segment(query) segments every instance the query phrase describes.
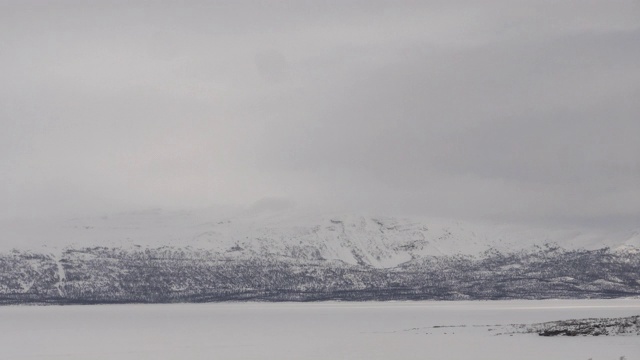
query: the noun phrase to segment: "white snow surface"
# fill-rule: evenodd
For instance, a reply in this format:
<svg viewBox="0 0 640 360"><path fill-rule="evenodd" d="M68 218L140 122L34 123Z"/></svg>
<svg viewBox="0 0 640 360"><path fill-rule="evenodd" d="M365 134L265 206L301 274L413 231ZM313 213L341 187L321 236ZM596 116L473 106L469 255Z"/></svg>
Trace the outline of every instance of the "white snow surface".
<svg viewBox="0 0 640 360"><path fill-rule="evenodd" d="M623 356L628 360L640 360L640 339L636 336L562 337L543 337L533 334L497 335L486 326L517 324L594 317L620 317L640 314L640 299L614 300L570 300L463 302L313 303L238 303L151 305L51 306L40 307L26 306L0 306L0 360L55 359L105 360L110 359L126 360L275 359L279 360L332 359L405 360L419 359L556 360L616 360Z"/></svg>
<svg viewBox="0 0 640 360"><path fill-rule="evenodd" d="M210 211L193 211L173 212L157 209L146 211L114 214L97 217L78 218L61 221L13 221L0 224L0 251L8 251L14 248L54 253L68 247L154 247L171 246L207 249L239 257L247 257L271 255L289 257L305 260L314 259L340 260L350 264L363 263L377 267L392 267L417 257L454 254L475 255L491 249L506 252L550 244L569 249L596 249L607 247L620 251L637 251L640 247L640 231L634 230L613 233L588 229L542 229L509 224L467 222L449 219L376 216L359 216L351 214L324 214L288 208L276 211L249 211L230 216Z"/></svg>

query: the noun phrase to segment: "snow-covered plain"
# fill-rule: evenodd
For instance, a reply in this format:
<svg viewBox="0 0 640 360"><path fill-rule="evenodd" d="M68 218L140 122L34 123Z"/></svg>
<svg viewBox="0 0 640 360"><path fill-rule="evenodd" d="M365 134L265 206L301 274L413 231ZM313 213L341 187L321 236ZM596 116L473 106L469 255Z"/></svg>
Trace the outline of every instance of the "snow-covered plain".
<svg viewBox="0 0 640 360"><path fill-rule="evenodd" d="M478 325L503 325L589 317L620 317L640 314L640 299L621 299L617 300L577 300L457 302L275 303L238 303L154 305L48 306L12 306L0 308L0 359L118 359L188 360L207 359L481 359L547 359L617 360L623 355L629 360L640 359L640 338L635 336L581 337L543 337L531 334L497 335L487 327Z"/></svg>

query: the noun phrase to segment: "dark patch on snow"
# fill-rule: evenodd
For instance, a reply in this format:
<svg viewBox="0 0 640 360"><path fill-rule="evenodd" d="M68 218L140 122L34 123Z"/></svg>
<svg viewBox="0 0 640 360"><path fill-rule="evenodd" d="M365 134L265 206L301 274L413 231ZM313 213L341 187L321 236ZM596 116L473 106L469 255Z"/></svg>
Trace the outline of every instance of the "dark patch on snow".
<svg viewBox="0 0 640 360"><path fill-rule="evenodd" d="M392 268L376 268L366 264L359 253L352 254L361 261L356 265L322 258L301 248L294 257L272 256L235 256L243 250L238 245L225 252L169 247L153 249L133 248L129 249L98 247L65 250L57 259L50 255L16 251L0 255L0 304L70 304L207 302L232 301L312 301L341 300L345 301L436 300L550 299L620 298L640 296L640 253L613 252L607 249L566 251L562 249L538 247L531 250L511 253L488 252L478 257L460 255L418 258ZM550 328L544 333L553 336L581 334L577 328L568 330ZM59 281L59 265L64 269L64 281ZM594 326L588 333L594 335L601 329Z"/></svg>

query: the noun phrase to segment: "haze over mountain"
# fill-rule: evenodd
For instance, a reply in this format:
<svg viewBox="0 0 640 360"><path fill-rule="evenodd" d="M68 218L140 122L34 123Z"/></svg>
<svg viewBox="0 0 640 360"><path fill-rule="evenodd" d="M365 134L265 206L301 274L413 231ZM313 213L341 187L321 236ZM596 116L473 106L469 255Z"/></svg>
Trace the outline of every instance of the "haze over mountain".
<svg viewBox="0 0 640 360"><path fill-rule="evenodd" d="M0 299L5 303L72 303L264 300L621 297L638 295L640 206L640 46L640 4L633 0L597 1L378 1L153 1L59 1L10 0L0 2Z"/></svg>

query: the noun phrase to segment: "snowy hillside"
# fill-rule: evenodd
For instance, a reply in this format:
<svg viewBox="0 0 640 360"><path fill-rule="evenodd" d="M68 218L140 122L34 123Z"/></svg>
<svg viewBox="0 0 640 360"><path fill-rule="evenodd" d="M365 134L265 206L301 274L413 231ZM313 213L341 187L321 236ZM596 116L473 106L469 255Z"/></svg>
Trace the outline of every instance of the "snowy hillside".
<svg viewBox="0 0 640 360"><path fill-rule="evenodd" d="M570 250L575 249L595 250L607 247L616 250L630 251L640 247L640 231L623 231L616 233L601 233L596 231L539 229L505 224L471 223L445 219L403 218L379 216L359 216L348 214L323 214L285 209L280 211L247 211L230 216L204 211L182 212L169 212L158 210L119 214L46 223L18 223L6 224L0 229L5 252L14 249L57 252L63 249L101 246L123 248L155 248L166 246L205 249L239 258L259 257L268 255L303 260L339 260L348 264L368 265L379 268L389 268L411 260L427 256L464 255L476 255L491 250L507 253L549 244Z"/></svg>
<svg viewBox="0 0 640 360"><path fill-rule="evenodd" d="M286 209L247 211L228 216L206 211L192 212L168 212L157 210L37 224L14 222L2 228L4 249L0 253L0 304L29 303L78 303L195 302L241 300L297 301L332 300L489 299L597 298L634 297L640 295L640 238L635 231L604 234L593 231L546 230L510 225L468 223L453 220L321 214Z"/></svg>

